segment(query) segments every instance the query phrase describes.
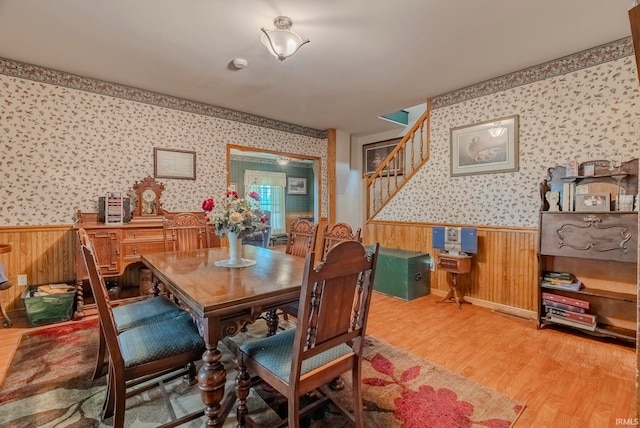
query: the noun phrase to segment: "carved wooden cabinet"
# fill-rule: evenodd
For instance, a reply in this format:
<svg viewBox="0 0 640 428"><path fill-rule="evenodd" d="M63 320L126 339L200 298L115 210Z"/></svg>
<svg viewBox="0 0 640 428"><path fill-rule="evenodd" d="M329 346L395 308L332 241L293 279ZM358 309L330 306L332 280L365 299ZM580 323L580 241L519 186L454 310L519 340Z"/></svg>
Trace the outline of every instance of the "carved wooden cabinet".
<svg viewBox="0 0 640 428"><path fill-rule="evenodd" d="M128 267L140 261L140 255L145 253L164 252L163 220L172 218L176 214L164 211L162 217L157 217L121 224L108 224L98 221L97 213L77 213L76 229L81 227L86 230L94 246L98 263L102 274L105 278L120 277L126 274ZM82 317L84 302L84 293L90 289L83 282L88 278L78 241L76 256L76 270L78 311L75 315L76 319ZM210 228L210 241L212 246L220 246L220 239L212 233L214 228ZM138 279L138 274L132 276ZM197 215L204 215L202 212Z"/></svg>
<svg viewBox="0 0 640 428"><path fill-rule="evenodd" d="M160 252L164 251L162 220L140 222L115 225L98 222L93 213L79 213L76 228L85 228L94 246L98 262L103 276L107 277L122 276L129 265L140 261L140 253L145 252ZM79 282L88 278L81 253L77 250L76 257L76 277Z"/></svg>
<svg viewBox="0 0 640 428"><path fill-rule="evenodd" d="M637 179L638 159L613 165L608 161L592 161L580 165L575 176L567 176L565 166L551 167L547 178L541 185L542 210L540 214L539 235L539 256L540 274L538 327L551 325L575 329L591 335L613 338L636 343L638 214L634 209L621 211L620 195L638 195ZM564 183L569 183L579 189L583 195L609 194L606 207L583 206L574 202L567 211L557 210L550 211L550 201L555 201L547 195L553 189L568 188ZM549 282L549 272L570 273L581 286L577 289L563 288L571 286ZM596 321L588 326L584 318Z"/></svg>

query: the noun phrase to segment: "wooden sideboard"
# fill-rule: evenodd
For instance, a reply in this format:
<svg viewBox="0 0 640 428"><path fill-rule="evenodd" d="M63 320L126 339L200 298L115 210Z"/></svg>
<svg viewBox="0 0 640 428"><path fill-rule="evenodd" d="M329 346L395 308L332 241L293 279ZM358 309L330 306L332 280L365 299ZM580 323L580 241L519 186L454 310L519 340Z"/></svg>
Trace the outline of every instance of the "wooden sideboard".
<svg viewBox="0 0 640 428"><path fill-rule="evenodd" d="M116 224L107 224L98 221L97 213L78 212L74 229L85 228L93 244L102 275L106 278L118 277L124 275L127 268L132 264L139 263L141 254L159 252L164 252L163 219L170 219L177 213L173 213L164 211L163 215L152 219L138 220L133 219L130 223ZM82 318L84 314L84 293L85 289L84 282L88 277L80 249L78 239L76 249L77 308L74 318ZM210 228L210 241L212 246L220 246L220 240L213 232L213 228ZM204 216L204 212L195 214Z"/></svg>

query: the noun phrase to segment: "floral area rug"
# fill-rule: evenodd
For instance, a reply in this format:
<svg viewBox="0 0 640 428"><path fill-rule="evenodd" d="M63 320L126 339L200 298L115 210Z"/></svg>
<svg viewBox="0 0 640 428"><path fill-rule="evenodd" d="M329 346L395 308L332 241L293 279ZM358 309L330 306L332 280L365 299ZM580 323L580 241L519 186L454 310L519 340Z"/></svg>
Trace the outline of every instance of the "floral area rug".
<svg viewBox="0 0 640 428"><path fill-rule="evenodd" d="M100 413L105 394L104 378L93 383L90 379L94 365L98 336L98 326L95 320L53 327L46 330L24 335L0 388L0 426L9 428L28 427L112 427L111 419L100 421ZM425 361L385 343L369 338L366 343L363 367L363 390L367 427L429 427L433 428L480 427L500 428L512 426L524 408L522 404L459 375ZM127 400L125 427L152 427L171 420L158 387ZM248 402L249 410L259 426L268 426L286 414L286 401L265 384L252 390ZM180 379L164 384L177 417L200 409L202 405L197 385L188 387ZM330 405L304 419L302 427L344 427L353 425L334 406ZM222 345L223 359L227 372L227 393L233 394L235 356ZM329 393L340 404L351 409L350 373L342 375L346 385L343 391ZM262 336L264 329L259 327L237 337L236 341ZM224 427L235 427L235 418L233 410ZM187 427L201 427L204 421L199 420L183 425ZM256 325L265 324L259 320Z"/></svg>

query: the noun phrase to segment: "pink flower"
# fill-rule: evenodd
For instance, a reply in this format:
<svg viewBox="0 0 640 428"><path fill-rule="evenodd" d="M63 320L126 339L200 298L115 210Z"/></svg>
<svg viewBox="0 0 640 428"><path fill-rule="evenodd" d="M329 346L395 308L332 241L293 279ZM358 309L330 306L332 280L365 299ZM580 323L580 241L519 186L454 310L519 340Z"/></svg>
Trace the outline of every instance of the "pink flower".
<svg viewBox="0 0 640 428"><path fill-rule="evenodd" d="M396 406L395 417L402 422L403 427L422 427L426 426L435 428L458 427L471 427L473 423L470 418L474 411L473 405L464 401L458 401L457 396L454 392L446 388L435 389L427 385L421 385L417 391L407 389L402 392L401 397L394 399Z"/></svg>
<svg viewBox="0 0 640 428"><path fill-rule="evenodd" d="M260 195L257 192L253 191L251 192L250 192L248 196L257 201L261 200L260 199Z"/></svg>
<svg viewBox="0 0 640 428"><path fill-rule="evenodd" d="M228 198L238 199L239 197L238 193L235 191L227 191L226 196Z"/></svg>
<svg viewBox="0 0 640 428"><path fill-rule="evenodd" d="M260 218L260 222L264 224L266 224L267 218L266 220L266 215L262 215Z"/></svg>
<svg viewBox="0 0 640 428"><path fill-rule="evenodd" d="M207 212L211 212L215 206L215 203L213 198L208 198L203 201L202 206L203 211Z"/></svg>

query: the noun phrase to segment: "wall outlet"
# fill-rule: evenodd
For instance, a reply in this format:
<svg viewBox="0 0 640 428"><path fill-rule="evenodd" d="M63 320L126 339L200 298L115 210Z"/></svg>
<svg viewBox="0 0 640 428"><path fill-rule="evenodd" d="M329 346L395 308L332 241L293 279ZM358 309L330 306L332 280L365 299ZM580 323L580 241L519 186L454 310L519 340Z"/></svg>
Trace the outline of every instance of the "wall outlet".
<svg viewBox="0 0 640 428"><path fill-rule="evenodd" d="M18 285L19 286L27 286L28 284L28 279L27 274L20 274L22 275L18 275L17 279Z"/></svg>

